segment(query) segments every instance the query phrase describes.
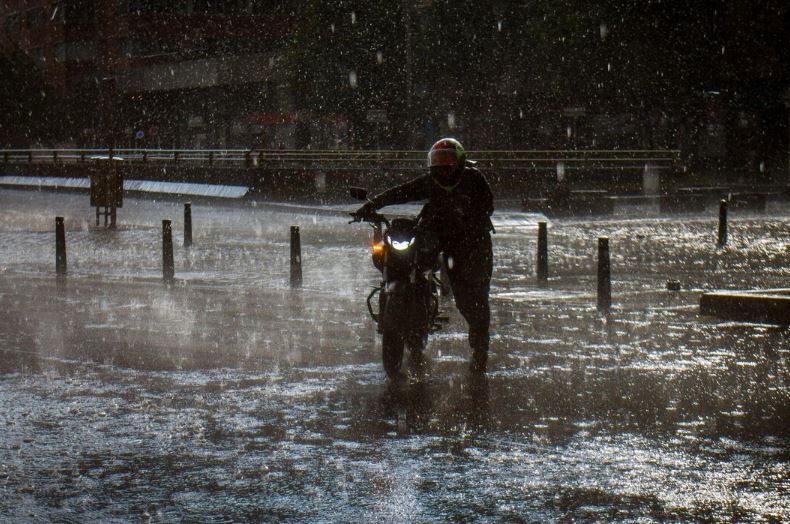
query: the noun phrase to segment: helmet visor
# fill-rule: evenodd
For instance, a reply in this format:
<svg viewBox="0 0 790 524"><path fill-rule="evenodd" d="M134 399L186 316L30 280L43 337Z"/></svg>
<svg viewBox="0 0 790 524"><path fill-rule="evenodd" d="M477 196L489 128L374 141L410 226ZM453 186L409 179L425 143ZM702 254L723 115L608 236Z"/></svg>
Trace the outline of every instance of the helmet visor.
<svg viewBox="0 0 790 524"><path fill-rule="evenodd" d="M453 149L434 149L429 152L428 158L429 162L429 167L446 166L458 166L457 152Z"/></svg>

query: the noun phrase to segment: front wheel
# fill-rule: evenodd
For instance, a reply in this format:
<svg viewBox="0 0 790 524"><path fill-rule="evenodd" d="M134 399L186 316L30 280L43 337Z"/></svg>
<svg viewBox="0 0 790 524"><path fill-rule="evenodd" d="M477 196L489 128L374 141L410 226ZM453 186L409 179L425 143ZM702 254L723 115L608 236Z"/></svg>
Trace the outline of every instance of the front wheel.
<svg viewBox="0 0 790 524"><path fill-rule="evenodd" d="M397 295L387 297L385 309L382 315L382 349L383 365L386 373L389 378L394 378L399 374L402 364L407 325L407 311L404 297Z"/></svg>

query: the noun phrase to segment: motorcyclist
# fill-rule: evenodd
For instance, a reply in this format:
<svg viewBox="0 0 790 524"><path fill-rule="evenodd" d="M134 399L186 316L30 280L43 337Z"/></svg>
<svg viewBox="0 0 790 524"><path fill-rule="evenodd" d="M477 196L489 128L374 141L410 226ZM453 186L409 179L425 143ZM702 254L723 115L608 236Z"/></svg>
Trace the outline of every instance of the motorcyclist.
<svg viewBox="0 0 790 524"><path fill-rule="evenodd" d="M428 154L429 173L379 193L353 214L361 219L381 207L415 201L426 201L420 216L420 227L430 239L423 239L424 244L436 244L439 251L443 252L456 305L469 326L469 343L472 350L470 369L474 372L485 372L488 358L490 317L489 294L493 263L491 233L494 229L490 217L493 212L493 197L488 182L472 161L467 160L466 152L460 142L451 138L444 138L434 143Z"/></svg>

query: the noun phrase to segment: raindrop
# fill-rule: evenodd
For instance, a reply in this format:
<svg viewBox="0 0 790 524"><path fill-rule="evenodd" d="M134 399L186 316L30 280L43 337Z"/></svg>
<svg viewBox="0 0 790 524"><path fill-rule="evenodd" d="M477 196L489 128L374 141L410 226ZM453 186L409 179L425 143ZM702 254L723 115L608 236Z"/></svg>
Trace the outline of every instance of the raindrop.
<svg viewBox="0 0 790 524"><path fill-rule="evenodd" d="M721 50L721 54L724 55L725 53L725 46L722 46Z"/></svg>
<svg viewBox="0 0 790 524"><path fill-rule="evenodd" d="M455 116L454 112L449 112L447 116L447 119L448 127L452 129L455 128L455 124L456 124L455 120Z"/></svg>
<svg viewBox="0 0 790 524"><path fill-rule="evenodd" d="M600 25L600 36L602 40L605 40L608 34L608 28L606 23L602 22Z"/></svg>
<svg viewBox="0 0 790 524"><path fill-rule="evenodd" d="M350 14L351 20L352 25L356 23L356 15L354 11L353 10Z"/></svg>
<svg viewBox="0 0 790 524"><path fill-rule="evenodd" d="M330 29L333 34L335 31L335 25L333 22L330 26Z"/></svg>
<svg viewBox="0 0 790 524"><path fill-rule="evenodd" d="M500 33L502 30L502 22L501 20L497 22L497 28Z"/></svg>
<svg viewBox="0 0 790 524"><path fill-rule="evenodd" d="M761 161L759 167L760 172L763 173L765 172L765 161Z"/></svg>
<svg viewBox="0 0 790 524"><path fill-rule="evenodd" d="M378 64L382 64L383 62L383 55L382 51L378 50L376 54L376 60Z"/></svg>
<svg viewBox="0 0 790 524"><path fill-rule="evenodd" d="M519 111L519 118L523 118L523 109L520 108Z"/></svg>
<svg viewBox="0 0 790 524"><path fill-rule="evenodd" d="M570 138L571 138L572 134L572 129L570 125L568 125L566 131L567 137Z"/></svg>
<svg viewBox="0 0 790 524"><path fill-rule="evenodd" d="M357 81L357 76L356 72L352 70L352 71L349 72L349 83L350 87L355 88L356 88L358 84Z"/></svg>
<svg viewBox="0 0 790 524"><path fill-rule="evenodd" d="M610 63L608 63L607 66L607 71L611 72L612 68L612 64Z"/></svg>

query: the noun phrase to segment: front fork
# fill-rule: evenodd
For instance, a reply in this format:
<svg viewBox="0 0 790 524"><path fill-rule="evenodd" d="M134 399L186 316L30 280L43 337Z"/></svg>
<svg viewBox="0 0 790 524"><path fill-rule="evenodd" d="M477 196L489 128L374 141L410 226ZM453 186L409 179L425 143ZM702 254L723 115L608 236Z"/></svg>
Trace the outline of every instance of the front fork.
<svg viewBox="0 0 790 524"><path fill-rule="evenodd" d="M411 314L411 325L415 331L431 333L442 327L436 320L441 320L438 316L439 300L434 291L436 284L434 275L430 275L428 280L417 282L389 282L390 290L385 290L388 284L383 281L381 286L373 289L367 298L367 305L370 315L377 324L377 333L383 333L384 315L388 296L393 293L410 293L410 297L408 309ZM377 293L379 302L378 313L374 309L372 303Z"/></svg>

